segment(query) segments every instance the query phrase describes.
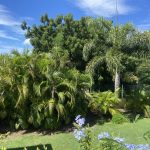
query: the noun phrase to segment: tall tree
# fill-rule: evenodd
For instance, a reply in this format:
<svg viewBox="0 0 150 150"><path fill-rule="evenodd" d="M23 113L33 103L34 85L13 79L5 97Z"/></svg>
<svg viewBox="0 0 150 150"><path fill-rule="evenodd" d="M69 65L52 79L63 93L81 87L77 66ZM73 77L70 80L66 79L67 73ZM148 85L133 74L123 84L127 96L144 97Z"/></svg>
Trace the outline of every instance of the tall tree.
<svg viewBox="0 0 150 150"><path fill-rule="evenodd" d="M31 26L33 27L27 26L27 25L26 21L22 23L22 28L23 30L27 30L26 37L27 38L29 38L33 47L33 51L36 53L41 52L52 52L54 47L59 47L64 50L67 50L69 55L70 60L74 66L78 68L80 70L84 70L85 68L85 63L83 59L82 58L82 52L84 44L91 38L90 34L87 27L87 18L89 17L83 17L79 20L74 20L73 15L69 14L65 16L58 16L54 19L49 19L47 15L42 16L41 19L41 24L36 26L36 25Z"/></svg>
<svg viewBox="0 0 150 150"><path fill-rule="evenodd" d="M90 53L92 57L93 58L89 58L89 62L87 66L87 70L93 73L94 73L96 69L104 64L106 64L107 67L114 77L114 88L115 92L119 87L120 89L120 74L123 70L124 68L123 59L125 56L124 52L123 51L124 43L126 39L130 38L130 37L134 32L135 31L132 25L131 24L127 24L123 26L118 26L116 27L110 26L110 30L108 31L108 35L106 39L107 43L108 46L106 48L106 42L105 45L105 50L102 54L102 49L100 48L98 48L96 52L92 49L95 47L97 47L98 43L96 45L93 41L91 42L86 44L84 48L83 55L85 59L87 59ZM107 26L109 25L107 22Z"/></svg>

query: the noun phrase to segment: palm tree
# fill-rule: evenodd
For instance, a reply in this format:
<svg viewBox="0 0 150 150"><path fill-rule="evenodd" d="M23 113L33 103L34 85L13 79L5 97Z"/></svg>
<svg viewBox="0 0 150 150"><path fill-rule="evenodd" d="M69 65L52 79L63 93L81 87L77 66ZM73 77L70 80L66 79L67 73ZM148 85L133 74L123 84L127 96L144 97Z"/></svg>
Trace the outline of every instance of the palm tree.
<svg viewBox="0 0 150 150"><path fill-rule="evenodd" d="M9 121L7 122L13 121L16 127L28 128L29 125L32 125L37 128L42 127L54 129L61 125L62 122L68 123L75 114L75 109L83 107L81 101L86 101L89 90L92 84L92 81L90 75L81 73L75 69L71 69L66 65L68 62L67 58L67 54L56 48L54 53L50 53L32 54L27 53L19 54L16 50L13 54L6 56L2 56L0 60L0 107L2 111L0 111L0 120L1 116L6 117Z"/></svg>
<svg viewBox="0 0 150 150"><path fill-rule="evenodd" d="M122 50L122 46L124 45L126 39L131 38L129 37L133 34L134 30L133 26L131 24L127 24L123 26L111 27L111 31L108 31L109 36L107 38L108 44L113 46L109 47L105 47L105 51L101 52L102 50L103 49L98 49L95 53L96 46L97 48L96 41L95 43L96 38L90 41L89 43L85 44L83 51L83 56L86 61L89 61L87 65L87 72L91 72L93 74L98 67L103 65L104 63L107 65L107 69L111 72L114 77L115 80L114 85L114 91L117 91L118 88L120 88L120 74L122 71L124 67L122 63L123 56L125 55ZM91 60L89 56L90 55L92 55L93 56Z"/></svg>

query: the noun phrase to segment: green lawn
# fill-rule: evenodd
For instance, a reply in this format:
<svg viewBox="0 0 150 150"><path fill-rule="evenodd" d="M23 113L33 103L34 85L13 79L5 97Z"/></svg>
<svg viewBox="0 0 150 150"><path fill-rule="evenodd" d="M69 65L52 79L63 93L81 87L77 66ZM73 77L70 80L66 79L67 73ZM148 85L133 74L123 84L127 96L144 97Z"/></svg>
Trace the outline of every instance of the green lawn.
<svg viewBox="0 0 150 150"><path fill-rule="evenodd" d="M19 134L13 133L13 134L8 136L1 144L0 142L0 148L3 145L7 146L7 148L23 147L28 146L43 144L51 144L53 149L54 150L78 150L79 145L78 144L78 143L73 136L72 133L59 133L52 135L45 135L39 134L34 132L34 133ZM92 127L91 128L91 129L96 137L100 132L107 131L111 133L112 135L116 136L123 137L126 139L127 143L142 144L148 143L144 140L143 135L146 131L150 130L150 119L143 119L141 120L140 120L136 123L126 123L121 125L117 125L110 123L106 123L103 125L96 125ZM98 141L97 140L96 138L94 143Z"/></svg>

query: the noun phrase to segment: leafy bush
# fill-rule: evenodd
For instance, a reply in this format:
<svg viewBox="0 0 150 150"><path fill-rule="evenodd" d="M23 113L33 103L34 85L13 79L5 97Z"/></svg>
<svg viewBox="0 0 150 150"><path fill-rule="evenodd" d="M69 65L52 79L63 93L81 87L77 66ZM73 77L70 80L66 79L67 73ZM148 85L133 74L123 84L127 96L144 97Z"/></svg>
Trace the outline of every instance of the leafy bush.
<svg viewBox="0 0 150 150"><path fill-rule="evenodd" d="M145 117L149 117L150 115L149 109L150 103L150 74L149 65L150 67L149 59L144 59L144 61L139 65L137 69L138 81L137 87L131 90L130 91L128 95L126 96L127 102L127 108L131 110L133 112L137 114L138 113L139 113L145 116Z"/></svg>
<svg viewBox="0 0 150 150"><path fill-rule="evenodd" d="M127 102L127 109L128 109L137 114L137 113L144 114L145 108L146 110L145 106L150 106L150 86L141 85L141 86L135 89L130 91L130 93L126 96Z"/></svg>
<svg viewBox="0 0 150 150"><path fill-rule="evenodd" d="M89 104L89 108L90 106L91 111L97 114L108 114L108 113L112 115L116 114L117 112L118 114L117 105L120 101L116 94L110 91L106 91L106 92L93 93L91 94L91 98Z"/></svg>
<svg viewBox="0 0 150 150"><path fill-rule="evenodd" d="M90 75L81 73L75 69L71 69L66 65L67 61L67 57L65 53L61 53L57 56L58 53L54 54L47 53L37 54L27 54L29 53L21 54L16 52L11 55L7 55L1 56L0 63L0 121L2 119L8 123L13 127L26 129L30 127L50 129L55 130L63 124L68 124L71 120L77 113L81 113L81 108L83 113L86 113L88 104L87 101L87 94L92 84L92 81Z"/></svg>

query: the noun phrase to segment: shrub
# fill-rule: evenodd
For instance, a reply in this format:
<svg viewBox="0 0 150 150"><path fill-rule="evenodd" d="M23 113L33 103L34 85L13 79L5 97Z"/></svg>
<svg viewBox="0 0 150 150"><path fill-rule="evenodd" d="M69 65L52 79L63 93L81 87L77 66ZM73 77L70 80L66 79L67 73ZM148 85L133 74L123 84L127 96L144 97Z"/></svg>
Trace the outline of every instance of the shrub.
<svg viewBox="0 0 150 150"><path fill-rule="evenodd" d="M97 114L111 114L112 116L117 113L118 113L117 106L120 101L118 97L117 98L116 94L110 91L104 91L106 92L102 92L96 93L96 92L91 94L91 98L89 104L89 108L90 106L91 111Z"/></svg>
<svg viewBox="0 0 150 150"><path fill-rule="evenodd" d="M150 86L141 85L140 87L139 85L139 87L135 89L130 91L130 93L126 96L127 102L127 109L131 110L134 113L142 114L146 113L144 112L147 108L145 107L150 106Z"/></svg>
<svg viewBox="0 0 150 150"><path fill-rule="evenodd" d="M13 127L25 129L31 127L38 128L42 128L54 130L61 126L63 124L68 124L74 116L78 113L86 113L88 105L87 100L87 94L92 84L92 81L90 75L82 73L72 67L71 69L66 65L67 61L67 57L64 53L59 56L55 54L46 53L38 54L29 54L27 53L23 54L15 53L11 55L4 55L0 60L0 120L4 120Z"/></svg>

